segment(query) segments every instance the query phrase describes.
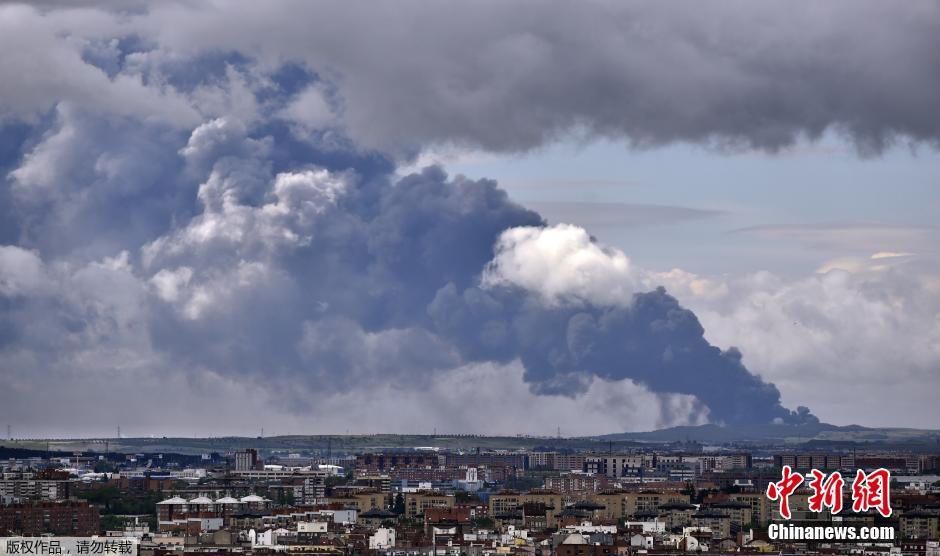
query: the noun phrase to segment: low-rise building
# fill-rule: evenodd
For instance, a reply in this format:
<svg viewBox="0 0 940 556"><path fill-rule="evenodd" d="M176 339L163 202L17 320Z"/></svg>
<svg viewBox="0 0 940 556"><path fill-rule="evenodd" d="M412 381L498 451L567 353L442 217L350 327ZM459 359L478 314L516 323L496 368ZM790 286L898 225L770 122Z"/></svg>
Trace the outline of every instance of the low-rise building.
<svg viewBox="0 0 940 556"><path fill-rule="evenodd" d="M166 499L156 504L156 508L159 532L181 530L192 530L195 526L192 520L199 520L215 518L222 519L250 512L262 513L270 509L272 505L271 501L256 495L249 495L239 499L225 497L214 500L205 496L201 496L188 500L178 496Z"/></svg>

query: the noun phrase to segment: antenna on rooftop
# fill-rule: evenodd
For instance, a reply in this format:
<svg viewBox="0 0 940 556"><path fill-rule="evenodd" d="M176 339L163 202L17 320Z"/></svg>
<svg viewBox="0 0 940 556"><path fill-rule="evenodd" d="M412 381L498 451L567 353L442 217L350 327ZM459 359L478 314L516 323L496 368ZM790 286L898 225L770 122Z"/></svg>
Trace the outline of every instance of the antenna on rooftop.
<svg viewBox="0 0 940 556"><path fill-rule="evenodd" d="M12 429L10 424L8 424L7 427L7 438L8 440L12 440Z"/></svg>
<svg viewBox="0 0 940 556"><path fill-rule="evenodd" d="M121 432L120 425L117 425L117 438L120 439L121 437Z"/></svg>

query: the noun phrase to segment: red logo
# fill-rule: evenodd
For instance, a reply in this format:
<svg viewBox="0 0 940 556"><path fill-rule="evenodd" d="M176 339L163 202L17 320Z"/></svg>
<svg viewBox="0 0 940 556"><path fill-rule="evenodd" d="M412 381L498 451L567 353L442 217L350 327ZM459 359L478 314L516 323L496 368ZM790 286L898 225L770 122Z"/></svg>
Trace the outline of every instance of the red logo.
<svg viewBox="0 0 940 556"><path fill-rule="evenodd" d="M890 472L882 468L867 474L859 468L852 484L852 512L862 512L875 508L883 517L889 517L892 513L890 502ZM808 509L817 513L828 509L833 514L839 514L843 508L843 489L846 483L840 472L836 471L828 475L814 468L809 474L809 479L806 483L811 491L808 501ZM788 466L782 466L782 480L768 484L766 495L770 500L779 501L779 513L782 518L789 520L791 516L789 505L789 498L807 480L802 474L795 472Z"/></svg>
<svg viewBox="0 0 940 556"><path fill-rule="evenodd" d="M824 473L814 469L811 472L813 479L808 483L813 492L808 501L809 511L820 512L828 508L832 514L838 514L843 509L843 487L845 483L840 472L835 472L827 477Z"/></svg>
<svg viewBox="0 0 940 556"><path fill-rule="evenodd" d="M866 511L873 507L884 517L889 517L892 513L890 502L890 471L880 468L866 475L863 470L858 470L852 486L853 502L853 511L857 512Z"/></svg>
<svg viewBox="0 0 940 556"><path fill-rule="evenodd" d="M790 519L791 515L789 507L789 498L803 482L805 478L800 474L792 471L789 466L783 466L782 471L782 477L781 481L769 484L767 490L767 495L770 500L779 500L779 513L785 519Z"/></svg>

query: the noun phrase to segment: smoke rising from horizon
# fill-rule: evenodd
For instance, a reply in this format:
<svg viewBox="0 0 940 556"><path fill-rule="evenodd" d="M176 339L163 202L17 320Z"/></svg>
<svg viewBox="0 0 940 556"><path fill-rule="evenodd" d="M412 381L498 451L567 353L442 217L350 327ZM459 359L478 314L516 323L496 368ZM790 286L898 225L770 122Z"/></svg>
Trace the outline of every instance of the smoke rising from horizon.
<svg viewBox="0 0 940 556"><path fill-rule="evenodd" d="M830 21L806 15L772 26L784 4L721 10L699 23L671 8L592 4L589 9L534 16L523 7L489 2L459 18L436 5L369 14L346 4L330 4L317 14L309 4L286 3L276 10L167 2L118 13L93 6L71 9L0 6L0 136L0 361L10 400L28 398L46 381L67 378L101 385L148 373L182 378L194 387L220 376L246 382L299 414L358 388L415 387L471 365L521 365L528 389L542 396L582 397L601 381L631 381L657 396L679 396L692 403L661 403L665 423L815 422L808 408L784 408L778 387L745 367L740 351L712 346L698 318L661 287L655 274L634 268L624 254L603 248L582 229L550 225L538 213L513 202L494 180L451 177L435 166L401 177L395 168L432 145L455 145L501 152L525 151L570 134L619 139L639 147L679 142L773 151L835 129L867 155L899 140L935 146L940 135L937 74L929 54L939 37L935 6L883 9L874 3L838 3L813 9L862 25L874 13L896 25L863 25L881 41L861 40ZM882 68L887 58L896 77L923 85L906 89L878 87L867 66ZM660 51L659 62L630 53Z"/></svg>
<svg viewBox="0 0 940 556"><path fill-rule="evenodd" d="M4 269L5 298L11 302L8 330L21 333L7 343L12 352L42 352L47 357L74 357L72 350L114 353L113 342L142 329L136 341L178 366L243 377L262 386L289 383L303 386L283 396L298 413L310 408L309 393L322 398L383 384L420 385L439 373L471 363L521 363L530 389L537 394L576 397L585 393L595 377L613 381L629 379L654 393L692 395L699 405L691 414L666 417L665 422L696 421L699 413L718 423L800 422L809 417L782 408L778 389L747 371L735 349L723 352L707 343L696 317L662 289L636 294L629 304L550 303L534 291L512 284L482 284L481 277L502 235L519 229L548 230L538 215L514 203L491 181L451 180L436 166L395 181L383 173L365 181L347 171L338 173L316 168L271 174L265 148L251 155L218 157L197 191L202 210L185 225L145 243L136 254L127 252L77 269L45 262L33 251L7 246ZM231 141L232 126L216 120L196 130L182 152L185 157L202 156L199 144L209 132ZM138 345L119 346L132 359Z"/></svg>

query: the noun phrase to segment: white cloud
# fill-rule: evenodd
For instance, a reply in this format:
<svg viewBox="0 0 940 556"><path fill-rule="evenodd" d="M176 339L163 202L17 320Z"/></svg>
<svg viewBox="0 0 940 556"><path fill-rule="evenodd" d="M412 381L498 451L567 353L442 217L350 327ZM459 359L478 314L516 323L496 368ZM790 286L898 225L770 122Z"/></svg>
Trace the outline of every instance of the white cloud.
<svg viewBox="0 0 940 556"><path fill-rule="evenodd" d="M871 255L870 259L883 259L892 258L907 257L914 256L914 253L904 252L886 252L878 252Z"/></svg>
<svg viewBox="0 0 940 556"><path fill-rule="evenodd" d="M523 378L523 368L518 362L506 365L484 364L464 366L428 377L427 382L405 384L385 383L366 388L351 389L311 404L312 415L287 417L288 422L300 420L316 430L349 431L360 433L389 432L429 433L435 427L439 434L462 433L554 435L559 425L564 436L589 435L627 431L651 430L658 427L701 423L705 418L691 397L679 395L656 395L628 380L612 381L594 379L584 395L577 397L534 395ZM348 412L349 407L369 408L363 412Z"/></svg>
<svg viewBox="0 0 940 556"><path fill-rule="evenodd" d="M200 117L187 100L171 87L145 84L140 74L120 74L111 76L82 59L81 50L88 39L121 33L122 23L117 16L94 10L78 10L54 13L48 18L30 7L19 5L0 6L0 48L5 54L0 60L0 118L34 121L62 101L68 101L91 111L138 118L142 121L157 121L164 125L185 127L197 124Z"/></svg>
<svg viewBox="0 0 940 556"><path fill-rule="evenodd" d="M165 301L170 302L175 302L179 300L183 290L188 284L192 277L193 273L191 268L183 266L175 269L162 269L155 274L150 280L155 289L158 296Z"/></svg>
<svg viewBox="0 0 940 556"><path fill-rule="evenodd" d="M189 222L187 226L169 235L158 238L142 247L143 262L149 267L156 265L158 260L189 259L214 252L238 259L266 258L271 250L306 245L311 241L315 219L333 206L344 193L348 184L347 177L319 169L279 173L270 185L270 201L260 206L253 206L239 202L246 181L240 167L235 173L216 169L200 187L198 196L205 210ZM254 182L258 176L250 175L248 182Z"/></svg>
<svg viewBox="0 0 940 556"><path fill-rule="evenodd" d="M334 113L321 86L317 85L311 85L298 94L285 108L280 111L280 116L303 126L308 132L328 127L337 123Z"/></svg>
<svg viewBox="0 0 940 556"><path fill-rule="evenodd" d="M1 245L0 250L0 294L11 297L33 294L44 290L51 285L46 275L46 270L43 262L36 252L9 245Z"/></svg>
<svg viewBox="0 0 940 556"><path fill-rule="evenodd" d="M179 153L191 162L195 162L199 160L209 160L213 163L222 153L241 153L243 144L247 142L245 137L247 132L246 126L239 119L228 117L219 117L199 125L192 131L185 147Z"/></svg>
<svg viewBox="0 0 940 556"><path fill-rule="evenodd" d="M630 297L637 289L639 277L628 258L621 251L603 247L594 241L583 228L564 223L548 227L521 227L509 229L502 233L497 243L495 257L487 266L483 274L482 283L489 287L507 284L515 285L537 293L550 303L588 301L600 304L618 304L629 303Z"/></svg>

